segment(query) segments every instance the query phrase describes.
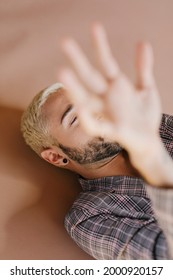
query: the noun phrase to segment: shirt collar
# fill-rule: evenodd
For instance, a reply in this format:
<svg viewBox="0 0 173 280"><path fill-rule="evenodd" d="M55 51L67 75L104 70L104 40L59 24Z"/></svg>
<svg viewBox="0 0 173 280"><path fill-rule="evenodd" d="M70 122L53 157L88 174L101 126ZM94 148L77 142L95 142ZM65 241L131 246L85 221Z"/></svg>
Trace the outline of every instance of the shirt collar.
<svg viewBox="0 0 173 280"><path fill-rule="evenodd" d="M148 197L148 196L145 189L145 183L143 179L135 177L130 176L126 176L120 175L122 176L114 176L104 177L96 179L91 179L87 180L81 177L79 177L79 181L82 188L84 192L91 191L110 191L116 194L131 195L143 196Z"/></svg>

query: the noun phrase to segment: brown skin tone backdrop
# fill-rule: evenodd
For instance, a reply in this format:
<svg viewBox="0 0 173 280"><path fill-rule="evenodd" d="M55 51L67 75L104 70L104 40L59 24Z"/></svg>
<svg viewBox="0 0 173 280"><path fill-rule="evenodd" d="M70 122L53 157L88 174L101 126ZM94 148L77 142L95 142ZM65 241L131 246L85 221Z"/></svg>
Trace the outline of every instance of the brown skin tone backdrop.
<svg viewBox="0 0 173 280"><path fill-rule="evenodd" d="M0 259L87 259L91 258L77 247L66 233L63 224L64 215L68 210L80 190L75 175L67 171L52 166L41 159L25 145L19 130L21 114L36 93L43 88L55 82L57 65L62 65L66 61L60 50L59 43L62 37L69 35L74 36L84 47L86 52L92 57L93 46L89 39L89 28L92 22L98 19L105 24L111 43L112 48L123 70L133 79L134 75L133 61L135 44L142 39L147 39L152 43L155 55L155 75L163 103L163 111L167 113L173 113L172 91L173 85L172 75L173 71L173 60L172 51L173 47L172 30L173 20L172 16L173 2L169 0L164 1L160 0L147 1L130 0L132 1L120 0L104 0L101 5L99 0L85 1L77 0L73 1L69 0L57 1L51 0L26 2L21 0L16 0L14 4L8 0L2 0L0 10L1 15L0 50L0 129L1 133L0 142L0 150L1 154L0 161L0 186L1 190L0 217Z"/></svg>

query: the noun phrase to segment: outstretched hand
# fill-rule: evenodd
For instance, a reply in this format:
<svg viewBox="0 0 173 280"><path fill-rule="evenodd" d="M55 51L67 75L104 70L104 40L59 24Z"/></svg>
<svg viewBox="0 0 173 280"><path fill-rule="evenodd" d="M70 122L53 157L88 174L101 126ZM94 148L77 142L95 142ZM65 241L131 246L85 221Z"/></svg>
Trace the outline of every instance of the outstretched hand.
<svg viewBox="0 0 173 280"><path fill-rule="evenodd" d="M70 68L65 68L59 72L59 79L64 84L67 89L68 95L71 101L75 104L81 124L90 135L97 136L102 136L118 142L122 146L131 154L140 154L141 149L145 152L149 147L149 143L151 148L158 136L158 131L161 118L161 108L159 96L154 79L153 70L153 54L151 45L148 43L142 43L138 44L136 52L136 67L137 81L135 85L122 73L119 66L112 53L108 42L106 33L104 27L98 23L93 25L92 32L96 55L100 66L99 70L93 67L78 44L74 39L68 38L64 40L62 46L63 50L69 59L72 65L74 70Z"/></svg>

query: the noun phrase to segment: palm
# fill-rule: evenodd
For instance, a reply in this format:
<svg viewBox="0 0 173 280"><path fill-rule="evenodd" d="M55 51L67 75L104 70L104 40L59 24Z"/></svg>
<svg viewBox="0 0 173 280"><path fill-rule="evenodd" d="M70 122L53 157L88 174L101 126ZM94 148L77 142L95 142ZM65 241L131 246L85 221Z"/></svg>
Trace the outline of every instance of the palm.
<svg viewBox="0 0 173 280"><path fill-rule="evenodd" d="M117 80L111 83L109 91L106 96L106 106L109 111L109 122L112 118L112 125L114 128L114 133L117 139L123 146L128 147L132 142L134 146L139 144L138 143L146 139L147 135L157 132L159 126L161 113L161 109L160 102L156 87L154 85L152 88L142 89L136 89L124 75L121 75Z"/></svg>

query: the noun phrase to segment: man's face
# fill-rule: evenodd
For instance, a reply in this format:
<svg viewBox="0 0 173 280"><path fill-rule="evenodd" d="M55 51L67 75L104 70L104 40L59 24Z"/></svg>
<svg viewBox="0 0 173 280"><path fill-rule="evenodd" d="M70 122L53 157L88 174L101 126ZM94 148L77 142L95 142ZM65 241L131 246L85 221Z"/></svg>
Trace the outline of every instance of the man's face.
<svg viewBox="0 0 173 280"><path fill-rule="evenodd" d="M82 128L74 106L69 102L64 92L60 92L62 93L57 93L50 96L46 103L44 107L44 113L49 120L51 135L58 141L59 145L62 150L70 159L75 161L81 164L89 164L94 163L99 161L116 155L116 154L123 149L116 143L106 141L101 137L92 137L87 134Z"/></svg>

